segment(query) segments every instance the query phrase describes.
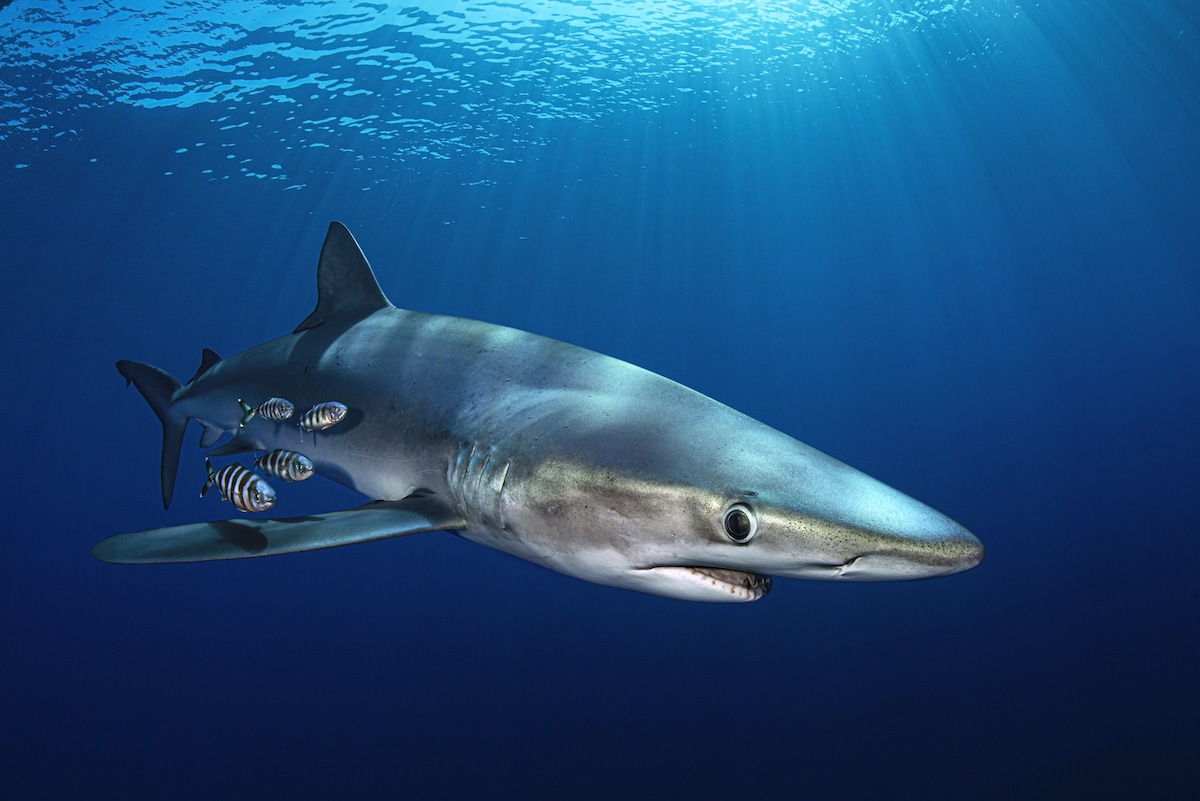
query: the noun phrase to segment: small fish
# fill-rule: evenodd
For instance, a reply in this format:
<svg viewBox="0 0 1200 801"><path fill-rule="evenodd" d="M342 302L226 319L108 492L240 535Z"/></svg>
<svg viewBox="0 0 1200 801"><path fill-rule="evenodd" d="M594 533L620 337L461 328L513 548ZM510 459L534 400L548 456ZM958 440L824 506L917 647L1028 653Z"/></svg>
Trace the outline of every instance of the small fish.
<svg viewBox="0 0 1200 801"><path fill-rule="evenodd" d="M328 429L342 420L347 412L347 406L335 401L331 401L316 404L300 418L298 425L303 431L318 431Z"/></svg>
<svg viewBox="0 0 1200 801"><path fill-rule="evenodd" d="M286 399L273 396L256 407L251 406L242 399L237 400L243 412L243 417L239 427L244 427L253 417L259 416L272 421L281 422L291 418L294 412L294 405Z"/></svg>
<svg viewBox="0 0 1200 801"><path fill-rule="evenodd" d="M280 449L275 449L257 458L254 463L260 470L268 475L277 477L288 482L296 482L306 480L314 474L314 464L304 455L295 451Z"/></svg>
<svg viewBox="0 0 1200 801"><path fill-rule="evenodd" d="M236 463L228 464L215 472L209 459L205 459L205 464L208 478L200 493L202 498L214 484L219 488L223 500L227 500L237 509L244 512L264 512L272 507L276 499L275 492L265 481L250 470Z"/></svg>

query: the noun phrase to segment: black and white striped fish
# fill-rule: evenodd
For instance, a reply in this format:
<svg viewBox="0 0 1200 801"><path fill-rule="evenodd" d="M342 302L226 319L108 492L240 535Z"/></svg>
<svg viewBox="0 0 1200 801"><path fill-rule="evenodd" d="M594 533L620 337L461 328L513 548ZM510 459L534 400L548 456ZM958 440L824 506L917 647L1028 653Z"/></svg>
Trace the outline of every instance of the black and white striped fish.
<svg viewBox="0 0 1200 801"><path fill-rule="evenodd" d="M281 422L291 418L294 413L294 405L286 399L277 397L272 397L257 406L253 407L240 398L238 402L243 412L243 416L240 426L244 427L253 417L259 416L272 421Z"/></svg>
<svg viewBox="0 0 1200 801"><path fill-rule="evenodd" d="M207 458L205 462L208 478L200 493L202 498L214 484L219 488L223 500L227 500L237 509L244 512L264 512L272 507L276 499L275 492L267 482L250 470L237 463L232 463L215 471Z"/></svg>
<svg viewBox="0 0 1200 801"><path fill-rule="evenodd" d="M306 480L314 474L314 467L311 461L304 455L298 452L284 449L275 449L259 457L255 461L256 467L266 474L277 477L288 482L294 482Z"/></svg>
<svg viewBox="0 0 1200 801"><path fill-rule="evenodd" d="M328 429L342 420L347 412L347 406L335 401L331 401L316 404L301 416L298 425L304 431L318 431Z"/></svg>

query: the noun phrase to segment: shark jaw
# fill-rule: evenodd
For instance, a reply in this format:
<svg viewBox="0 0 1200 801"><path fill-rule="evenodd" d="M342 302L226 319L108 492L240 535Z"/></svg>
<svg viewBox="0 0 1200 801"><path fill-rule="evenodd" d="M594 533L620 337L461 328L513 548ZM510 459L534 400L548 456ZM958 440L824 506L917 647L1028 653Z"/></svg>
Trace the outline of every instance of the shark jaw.
<svg viewBox="0 0 1200 801"><path fill-rule="evenodd" d="M732 569L691 566L660 566L639 571L648 575L650 582L661 582L673 590L673 597L688 600L737 603L755 601L764 597L771 591L772 577Z"/></svg>

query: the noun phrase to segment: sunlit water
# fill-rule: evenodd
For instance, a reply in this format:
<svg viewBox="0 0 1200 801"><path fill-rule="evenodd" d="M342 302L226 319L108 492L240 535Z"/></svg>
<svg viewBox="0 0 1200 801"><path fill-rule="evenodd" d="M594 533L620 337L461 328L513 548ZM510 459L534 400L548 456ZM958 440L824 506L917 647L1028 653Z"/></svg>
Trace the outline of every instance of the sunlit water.
<svg viewBox="0 0 1200 801"><path fill-rule="evenodd" d="M207 148L184 168L221 178L231 172L299 184L297 151L332 147L363 159L451 158L465 152L512 159L531 143L545 142L549 120L592 121L623 110L668 107L688 92L711 104L764 91L802 105L804 93L872 91L875 68L892 48L921 47L920 32L958 23L965 32L946 49L926 54L932 60L970 59L994 45L989 33L974 31L980 18L994 20L1020 13L1016 5L996 0L920 0L903 4L851 0L802 2L462 2L249 2L202 0L156 2L88 2L13 6L0 30L1 137L30 137L47 146L60 136L79 136L73 111L116 103L149 108L203 106L211 111L208 130L190 131L176 143L179 154ZM242 151L259 149L264 141L275 143L276 161L241 163Z"/></svg>
<svg viewBox="0 0 1200 801"><path fill-rule="evenodd" d="M1200 25L1194 0L875 0L871 2L116 2L0 0L0 339L5 345L5 414L0 440L0 798L599 798L1191 798L1197 782L1196 488L1200 464ZM676 379L835 456L956 518L984 540L989 556L976 570L931 582L847 586L779 579L768 599L721 610L589 585L439 533L269 560L124 569L92 560L91 545L110 534L235 515L212 491L201 499L205 459L191 427L170 511L159 501L160 424L112 365L128 357L190 377L207 346L224 356L291 330L313 309L316 256L330 219L349 224L396 305L515 326L623 358ZM322 477L277 488L281 517L344 509L364 499Z"/></svg>

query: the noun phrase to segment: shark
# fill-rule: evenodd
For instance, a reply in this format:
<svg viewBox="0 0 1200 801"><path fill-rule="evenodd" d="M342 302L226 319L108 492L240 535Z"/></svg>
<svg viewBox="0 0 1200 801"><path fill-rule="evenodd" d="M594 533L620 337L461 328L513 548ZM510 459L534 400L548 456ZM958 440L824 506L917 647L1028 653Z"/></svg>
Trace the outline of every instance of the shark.
<svg viewBox="0 0 1200 801"><path fill-rule="evenodd" d="M318 304L293 332L226 358L205 348L199 369L185 384L154 366L122 359L116 368L146 399L163 426L160 479L164 509L171 503L186 426L193 419L203 427L199 445L213 458L282 448L307 455L317 474L351 488L370 500L355 508L293 518L245 516L108 536L93 547L93 556L108 563L177 563L268 556L443 531L588 582L689 601L747 603L768 595L774 577L849 582L925 579L957 573L978 565L985 555L981 541L957 522L876 479L690 388L630 363L557 340L490 323L397 308L387 299L356 240L342 223L329 225L317 266ZM246 420L246 400L288 398L299 409L334 400L347 407L343 420L321 432L262 415Z"/></svg>

